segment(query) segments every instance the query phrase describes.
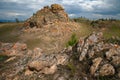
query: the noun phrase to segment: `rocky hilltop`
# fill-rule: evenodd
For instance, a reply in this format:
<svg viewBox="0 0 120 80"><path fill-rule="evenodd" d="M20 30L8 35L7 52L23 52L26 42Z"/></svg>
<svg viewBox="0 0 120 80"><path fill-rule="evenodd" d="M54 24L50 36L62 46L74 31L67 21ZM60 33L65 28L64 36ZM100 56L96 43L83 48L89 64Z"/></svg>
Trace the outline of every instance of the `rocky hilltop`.
<svg viewBox="0 0 120 80"><path fill-rule="evenodd" d="M34 50L30 50L28 49L26 44L20 43L0 43L0 53L1 53L5 55L6 53L7 58L3 60L5 61L0 62L0 80L102 80L100 79L107 80L119 80L120 78L120 45L117 44L107 43L102 36L102 33L94 33L84 38L80 38L78 42L72 47L65 48L61 51L57 53L53 53L49 54L44 53L42 49L38 48L34 48Z"/></svg>
<svg viewBox="0 0 120 80"><path fill-rule="evenodd" d="M56 50L60 51L60 49L62 49L65 45L68 40L71 36L72 34L78 32L80 29L80 25L77 23L70 21L68 16L66 12L65 12L63 7L61 5L57 4L53 4L49 7L50 6L46 6L42 9L36 12L33 16L26 20L26 22L24 24L23 31L20 37L21 41L22 41L28 44L28 45L32 43L33 42L32 46L35 46L40 47L45 50L43 51L49 52L58 51Z"/></svg>
<svg viewBox="0 0 120 80"><path fill-rule="evenodd" d="M25 24L25 26L33 28L31 27L43 27L45 25L54 23L59 22L68 22L69 20L67 13L65 12L63 7L61 5L57 4L53 4L49 7L50 6L46 6L42 9L33 14L33 16L28 19L27 20Z"/></svg>

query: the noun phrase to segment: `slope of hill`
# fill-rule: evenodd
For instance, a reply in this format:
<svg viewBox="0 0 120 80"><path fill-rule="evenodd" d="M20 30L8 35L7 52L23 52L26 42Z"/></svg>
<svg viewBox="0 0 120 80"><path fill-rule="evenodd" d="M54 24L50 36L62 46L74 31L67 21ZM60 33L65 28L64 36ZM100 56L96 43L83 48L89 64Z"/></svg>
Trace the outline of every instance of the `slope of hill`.
<svg viewBox="0 0 120 80"><path fill-rule="evenodd" d="M45 6L44 8L40 10L35 13L34 14L33 16L26 20L25 24L24 22L23 35L22 33L20 37L22 41L23 38L23 42L28 43L26 44L30 45L30 49L31 48L35 47L33 46L40 47L45 51L48 52L52 51L52 52L56 51L60 51L64 46L65 48L65 45L68 40L73 33L75 33L79 32L79 31L81 27L80 25L74 22L70 21L69 22L69 18L67 14L64 10L64 9L61 5L57 4L53 4L49 7L50 6Z"/></svg>

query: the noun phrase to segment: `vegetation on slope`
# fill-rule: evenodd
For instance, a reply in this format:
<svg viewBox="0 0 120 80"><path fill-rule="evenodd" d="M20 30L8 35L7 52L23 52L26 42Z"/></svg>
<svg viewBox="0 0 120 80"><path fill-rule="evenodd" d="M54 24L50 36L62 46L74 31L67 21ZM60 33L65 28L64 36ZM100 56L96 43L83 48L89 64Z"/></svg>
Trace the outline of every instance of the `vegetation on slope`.
<svg viewBox="0 0 120 80"><path fill-rule="evenodd" d="M0 41L5 42L15 42L19 40L18 36L19 32L19 29L22 25L22 23L1 23L0 26Z"/></svg>

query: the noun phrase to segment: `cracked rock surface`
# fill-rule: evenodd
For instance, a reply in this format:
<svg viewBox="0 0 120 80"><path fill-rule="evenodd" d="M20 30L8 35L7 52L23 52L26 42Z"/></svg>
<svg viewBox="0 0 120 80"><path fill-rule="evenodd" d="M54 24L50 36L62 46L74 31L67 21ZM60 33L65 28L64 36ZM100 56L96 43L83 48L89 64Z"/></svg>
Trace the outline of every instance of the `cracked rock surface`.
<svg viewBox="0 0 120 80"><path fill-rule="evenodd" d="M0 54L5 56L5 59L1 61L0 62L0 80L96 80L101 77L110 80L119 80L120 78L120 45L116 44L109 43L105 42L101 32L99 33L94 33L85 38L80 38L80 40L72 47L65 48L61 51L57 53L44 53L44 51L43 50L39 48L35 48L32 50L30 50L28 49L26 44L24 43L0 43Z"/></svg>

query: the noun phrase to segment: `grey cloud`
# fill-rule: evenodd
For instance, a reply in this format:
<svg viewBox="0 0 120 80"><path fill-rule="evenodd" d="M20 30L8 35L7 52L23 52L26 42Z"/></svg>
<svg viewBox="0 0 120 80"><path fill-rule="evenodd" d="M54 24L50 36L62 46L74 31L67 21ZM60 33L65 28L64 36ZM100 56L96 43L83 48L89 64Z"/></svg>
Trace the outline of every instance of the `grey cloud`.
<svg viewBox="0 0 120 80"><path fill-rule="evenodd" d="M66 12L73 17L77 17L84 16L88 18L98 18L97 15L95 16L92 15L94 14L98 14L103 15L100 17L115 17L120 18L118 14L120 13L120 6L119 2L120 2L119 0L75 0L77 1L73 0L8 0L10 1L6 0L1 0L0 3L0 19L14 19L16 17L22 19L27 19L29 17L38 10L42 8L43 6L47 5L51 5L52 3L56 3L60 4L64 6ZM11 14L16 14L16 16L15 16ZM4 13L9 13L7 14Z"/></svg>

